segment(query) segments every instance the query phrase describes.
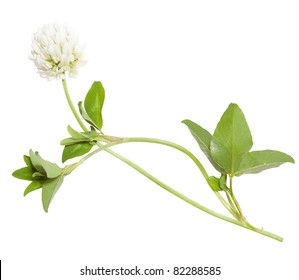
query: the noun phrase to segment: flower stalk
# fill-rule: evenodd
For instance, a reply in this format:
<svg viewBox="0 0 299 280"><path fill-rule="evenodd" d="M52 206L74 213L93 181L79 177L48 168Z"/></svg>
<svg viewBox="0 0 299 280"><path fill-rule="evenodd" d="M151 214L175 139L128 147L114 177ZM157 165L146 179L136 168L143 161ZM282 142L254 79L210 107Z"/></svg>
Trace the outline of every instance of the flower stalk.
<svg viewBox="0 0 299 280"><path fill-rule="evenodd" d="M81 119L74 106L71 98L69 92L67 85L66 79L62 79L62 82L65 95L66 98L69 106L76 120L80 126L83 130L83 131L87 132L88 130Z"/></svg>

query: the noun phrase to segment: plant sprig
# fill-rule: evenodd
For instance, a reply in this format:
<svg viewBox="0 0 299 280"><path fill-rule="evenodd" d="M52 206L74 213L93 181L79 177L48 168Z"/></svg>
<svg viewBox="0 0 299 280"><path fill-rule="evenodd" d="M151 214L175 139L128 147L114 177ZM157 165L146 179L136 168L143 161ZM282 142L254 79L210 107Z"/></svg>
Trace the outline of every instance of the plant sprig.
<svg viewBox="0 0 299 280"><path fill-rule="evenodd" d="M198 158L187 149L175 143L159 139L139 137L121 137L106 135L102 132L103 123L102 110L105 98L105 91L101 82L95 81L88 91L83 102L78 102L78 112L70 96L66 81L66 73L73 75L77 72L77 68L84 63L81 52L81 47L76 45L75 37L65 26L53 25L44 25L33 37L33 49L31 56L39 71L41 76L48 79L61 79L66 99L71 110L80 127L80 131L68 125L67 129L69 136L59 143L64 146L62 154L62 164L71 159L80 157L79 161L62 167L43 159L38 152L29 151L29 156L25 155L24 159L26 166L14 171L12 175L19 179L31 181L24 192L24 196L38 189L42 189L42 202L44 211L48 212L51 202L64 181L64 177L70 174L79 166L91 157L102 151L106 152L122 161L167 191L195 207L215 217L282 242L282 237L251 225L246 219L239 203L234 193L233 184L233 177L242 175L259 173L265 170L279 166L285 163L294 163L294 159L289 155L282 152L273 150L251 151L253 144L251 133L244 115L237 104L231 103L223 114L213 134L191 120L182 121L189 129L200 148L217 172L219 176L210 176ZM135 142L149 143L166 146L183 153L190 158L197 167L207 184L230 214L232 218L216 212L208 208L170 187L132 161L110 149L117 145ZM54 36L47 41L55 45L50 47L44 44L44 36ZM68 44L68 48L63 48L64 44ZM52 52L60 48L60 52Z"/></svg>

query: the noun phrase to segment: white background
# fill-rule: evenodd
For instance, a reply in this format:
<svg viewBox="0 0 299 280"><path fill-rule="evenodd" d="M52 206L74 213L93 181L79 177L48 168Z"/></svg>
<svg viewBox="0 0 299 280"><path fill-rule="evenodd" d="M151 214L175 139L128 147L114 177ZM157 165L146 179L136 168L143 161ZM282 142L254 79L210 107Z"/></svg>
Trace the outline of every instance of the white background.
<svg viewBox="0 0 299 280"><path fill-rule="evenodd" d="M238 103L247 118L254 140L254 149L275 149L283 151L298 159L298 138L299 16L298 1L115 1L12 1L0 3L1 57L0 78L1 103L0 214L0 255L3 279L52 279L122 279L126 277L82 277L78 271L85 266L113 268L126 267L171 269L175 266L220 266L223 274L217 277L174 276L170 273L158 279L298 279L298 235L298 166L289 164L257 175L248 175L235 179L235 190L247 218L253 224L283 236L286 240L281 243L214 218L179 200L108 154L98 154L66 179L50 207L48 215L43 212L40 191L21 197L27 182L14 179L11 175L12 171L23 166L22 156L31 148L39 151L44 158L59 163L62 149L58 142L67 135L66 128L68 124L78 128L67 106L60 81L49 82L40 78L28 56L31 44L31 34L41 25L54 20L68 23L86 45L87 65L81 69L79 79L69 79L69 87L75 103L83 99L93 80L101 80L107 92L104 110L104 132L111 135L156 137L179 143L194 152L206 166L211 176L216 174L181 121L188 118L213 131L220 117L230 102ZM148 144L128 144L114 149L135 161L170 185L209 207L226 214L190 160L175 150ZM135 279L159 278L146 276Z"/></svg>

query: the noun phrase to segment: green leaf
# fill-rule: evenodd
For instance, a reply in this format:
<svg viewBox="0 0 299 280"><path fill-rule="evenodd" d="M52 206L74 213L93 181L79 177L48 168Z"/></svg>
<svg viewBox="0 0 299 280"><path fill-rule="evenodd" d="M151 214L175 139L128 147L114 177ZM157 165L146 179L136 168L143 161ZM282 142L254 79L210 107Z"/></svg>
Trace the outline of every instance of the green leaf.
<svg viewBox="0 0 299 280"><path fill-rule="evenodd" d="M44 182L42 189L42 200L44 211L47 212L50 204L61 185L64 177L62 175L53 179L48 179L48 180Z"/></svg>
<svg viewBox="0 0 299 280"><path fill-rule="evenodd" d="M59 167L55 164L45 160L43 160L43 166L46 172L47 176L47 178L55 178L59 176L60 174L61 176L62 171L60 167Z"/></svg>
<svg viewBox="0 0 299 280"><path fill-rule="evenodd" d="M13 172L12 175L13 176L18 179L27 180L31 181L32 180L33 170L28 167L24 167L22 168L21 168Z"/></svg>
<svg viewBox="0 0 299 280"><path fill-rule="evenodd" d="M72 138L66 138L62 140L61 139L60 144L64 146L73 145L73 144L85 142L85 141ZM89 139L88 140L89 142Z"/></svg>
<svg viewBox="0 0 299 280"><path fill-rule="evenodd" d="M93 145L92 145L88 143L77 143L79 144L68 145L70 146L65 146L63 152L62 157L62 161L63 163L68 160L76 157L81 156L89 152L91 149Z"/></svg>
<svg viewBox="0 0 299 280"><path fill-rule="evenodd" d="M238 171L243 157L251 148L253 144L251 134L248 125L244 116L241 110L237 104L231 103L227 109L222 116L215 130L211 144L210 148L213 159L216 162L224 169L226 174L234 175Z"/></svg>
<svg viewBox="0 0 299 280"><path fill-rule="evenodd" d="M30 157L26 155L23 156L24 161L28 168L30 168L32 171L34 168L32 164Z"/></svg>
<svg viewBox="0 0 299 280"><path fill-rule="evenodd" d="M34 152L31 150L29 151L30 157L30 159L33 166L36 170L42 173L45 173L45 171L43 167L42 166L41 162L41 158L38 153L39 152Z"/></svg>
<svg viewBox="0 0 299 280"><path fill-rule="evenodd" d="M67 129L69 133L72 137L73 138L79 140L84 140L89 138L89 136L84 133L78 132L75 130L70 126L68 126Z"/></svg>
<svg viewBox="0 0 299 280"><path fill-rule="evenodd" d="M197 124L193 122L190 120L185 120L181 122L185 124L186 124L190 131L193 136L199 145L199 146L203 152L207 157L216 170L217 170L222 173L225 171L216 163L212 157L210 149L210 144L213 137L209 132Z"/></svg>
<svg viewBox="0 0 299 280"><path fill-rule="evenodd" d="M94 138L98 136L99 134L92 125L90 128L89 134L89 138Z"/></svg>
<svg viewBox="0 0 299 280"><path fill-rule="evenodd" d="M102 127L103 122L102 117L102 109L105 97L105 92L101 82L97 81L95 81L92 85L87 94L84 101L84 107L89 117L98 129L100 130Z"/></svg>
<svg viewBox="0 0 299 280"><path fill-rule="evenodd" d="M40 153L36 152L34 153L31 149L30 151L30 158L32 163L34 167L39 173L44 174L48 177L46 178L55 178L59 176L62 172L61 168L60 168L55 164L43 159L39 154Z"/></svg>
<svg viewBox="0 0 299 280"><path fill-rule="evenodd" d="M32 182L31 182L25 190L24 192L24 196L28 195L27 194L40 188L43 186L43 182L41 181L34 181Z"/></svg>
<svg viewBox="0 0 299 280"><path fill-rule="evenodd" d="M78 132L73 129L69 126L68 125L68 130L69 134L73 137L69 138L66 138L62 140L61 140L60 144L66 146L75 144L79 143L88 142L94 141L96 137L97 139L98 133L94 128L95 127L91 126L91 131L87 132Z"/></svg>
<svg viewBox="0 0 299 280"><path fill-rule="evenodd" d="M219 178L218 178L214 176L209 176L211 177L208 177L207 181L209 185L212 189L214 191L221 191L222 189L220 187Z"/></svg>
<svg viewBox="0 0 299 280"><path fill-rule="evenodd" d="M78 104L79 110L79 111L81 115L85 120L87 122L93 126L96 126L96 124L94 124L92 120L88 115L83 107L82 102L81 100Z"/></svg>
<svg viewBox="0 0 299 280"><path fill-rule="evenodd" d="M289 162L289 163L293 163L295 162L293 158L287 154L278 151L272 150L264 150L260 151L255 151L247 153L244 157L237 172L235 174L236 176L240 176L244 174L253 174L258 173L271 168L279 167L281 164Z"/></svg>
<svg viewBox="0 0 299 280"><path fill-rule="evenodd" d="M45 174L43 173L41 173L37 171L38 172L34 172L32 175L32 179L34 180L38 180L42 178L47 178Z"/></svg>
<svg viewBox="0 0 299 280"><path fill-rule="evenodd" d="M219 179L219 185L221 190L225 190L227 189L227 185L226 183L227 179L227 175L225 174L221 174L221 177Z"/></svg>
<svg viewBox="0 0 299 280"><path fill-rule="evenodd" d="M228 175L222 174L221 174L220 178L213 176L208 177L207 181L211 188L215 191L221 191L226 190L228 189L226 184L227 176Z"/></svg>

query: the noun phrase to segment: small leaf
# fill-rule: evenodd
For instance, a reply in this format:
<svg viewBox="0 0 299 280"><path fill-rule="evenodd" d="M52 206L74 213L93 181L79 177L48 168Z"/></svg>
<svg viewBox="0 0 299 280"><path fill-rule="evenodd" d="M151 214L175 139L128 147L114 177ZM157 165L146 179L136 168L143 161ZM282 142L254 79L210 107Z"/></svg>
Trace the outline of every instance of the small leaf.
<svg viewBox="0 0 299 280"><path fill-rule="evenodd" d="M65 146L63 152L62 157L62 161L63 163L68 160L72 158L73 158L84 155L90 151L93 145L92 145L88 143L79 143L77 144L76 144Z"/></svg>
<svg viewBox="0 0 299 280"><path fill-rule="evenodd" d="M213 137L209 132L197 124L193 122L190 120L185 120L181 122L185 124L186 124L190 131L193 136L199 145L199 146L216 170L217 170L222 173L225 172L213 159L211 153L210 148L210 144Z"/></svg>
<svg viewBox="0 0 299 280"><path fill-rule="evenodd" d="M61 176L62 171L56 164L46 161L43 162L43 168L44 166L47 176L47 178L55 178L59 176L60 174Z"/></svg>
<svg viewBox="0 0 299 280"><path fill-rule="evenodd" d="M62 172L61 168L57 165L56 164L43 159L40 157L41 164L45 171L47 176L47 178L55 178L59 176Z"/></svg>
<svg viewBox="0 0 299 280"><path fill-rule="evenodd" d="M79 111L81 115L85 120L87 122L93 126L96 126L96 124L94 124L92 120L88 115L83 107L82 102L81 100L78 104L79 110Z"/></svg>
<svg viewBox="0 0 299 280"><path fill-rule="evenodd" d="M89 142L93 140L92 138L94 138L98 136L98 134L95 130L94 127L91 126L91 131L87 132L78 132L73 129L69 126L68 125L68 130L69 134L73 137L70 138L66 138L62 140L61 140L60 144L66 146L79 143L85 142Z"/></svg>
<svg viewBox="0 0 299 280"><path fill-rule="evenodd" d="M90 128L89 136L90 138L94 138L98 136L99 134L92 125Z"/></svg>
<svg viewBox="0 0 299 280"><path fill-rule="evenodd" d="M43 173L38 172L34 172L32 175L32 179L34 180L38 180L42 178L46 178L46 175Z"/></svg>
<svg viewBox="0 0 299 280"><path fill-rule="evenodd" d="M29 167L30 169L34 169L34 168L31 161L30 157L26 155L23 156L24 161L28 168Z"/></svg>
<svg viewBox="0 0 299 280"><path fill-rule="evenodd" d="M102 128L103 121L102 118L102 109L105 97L105 92L101 82L97 81L95 81L92 85L87 94L84 101L84 107L89 117L99 130Z"/></svg>
<svg viewBox="0 0 299 280"><path fill-rule="evenodd" d="M72 137L73 138L79 140L84 140L89 138L89 136L84 133L76 132L78 131L74 130L71 126L68 126L67 129L69 133Z"/></svg>
<svg viewBox="0 0 299 280"><path fill-rule="evenodd" d="M84 142L84 141L72 138L66 138L60 141L61 146L62 145L65 146L72 145L78 143ZM89 142L89 139L88 140Z"/></svg>
<svg viewBox="0 0 299 280"><path fill-rule="evenodd" d="M32 164L35 169L40 172L43 173L45 172L44 168L42 166L41 162L41 158L38 153L39 152L34 152L31 150L29 151L31 162Z"/></svg>
<svg viewBox="0 0 299 280"><path fill-rule="evenodd" d="M261 172L268 169L278 167L284 163L295 163L294 159L290 156L284 153L278 151L272 150L263 150L261 151L255 151L247 153L244 157L239 168L238 172L236 172L235 176L240 176L244 174L253 174Z"/></svg>
<svg viewBox="0 0 299 280"><path fill-rule="evenodd" d="M207 181L209 185L212 189L214 191L221 191L222 189L220 187L219 178L218 178L214 176L210 176Z"/></svg>
<svg viewBox="0 0 299 280"><path fill-rule="evenodd" d="M25 167L21 168L13 172L12 175L13 176L18 179L27 180L31 181L32 179L33 172L32 171L29 167Z"/></svg>
<svg viewBox="0 0 299 280"><path fill-rule="evenodd" d="M251 148L253 144L252 139L251 133L245 118L241 110L238 106L239 105L231 103L222 116L214 132L210 147L212 156L215 162L216 162L224 169L227 174L233 175L237 172L243 157Z"/></svg>
<svg viewBox="0 0 299 280"><path fill-rule="evenodd" d="M44 211L47 212L50 204L61 185L64 177L62 175L53 179L48 179L48 180L44 182L42 189L42 200Z"/></svg>
<svg viewBox="0 0 299 280"><path fill-rule="evenodd" d="M54 178L58 176L62 173L62 170L55 164L43 159L39 154L38 152L33 152L31 149L30 152L30 158L33 165L36 170L40 173L45 175L49 178Z"/></svg>
<svg viewBox="0 0 299 280"><path fill-rule="evenodd" d="M29 193L38 189L42 187L43 183L42 181L34 181L32 182L31 182L25 190L24 192L24 196L25 196Z"/></svg>
<svg viewBox="0 0 299 280"><path fill-rule="evenodd" d="M227 186L226 181L227 183L227 175L225 174L221 174L221 176L219 180L219 183L220 189L224 190L228 189Z"/></svg>

